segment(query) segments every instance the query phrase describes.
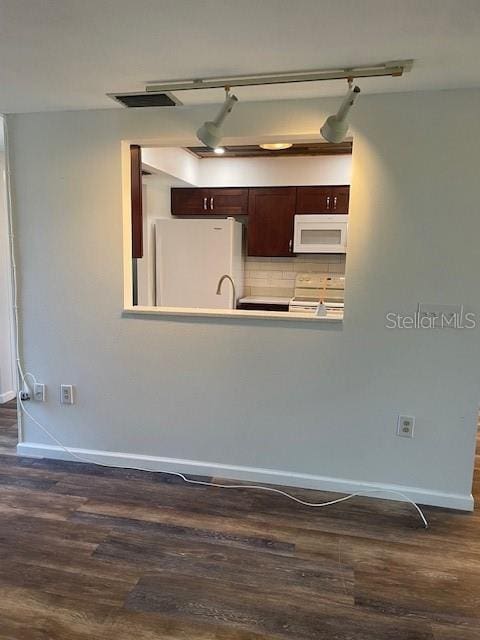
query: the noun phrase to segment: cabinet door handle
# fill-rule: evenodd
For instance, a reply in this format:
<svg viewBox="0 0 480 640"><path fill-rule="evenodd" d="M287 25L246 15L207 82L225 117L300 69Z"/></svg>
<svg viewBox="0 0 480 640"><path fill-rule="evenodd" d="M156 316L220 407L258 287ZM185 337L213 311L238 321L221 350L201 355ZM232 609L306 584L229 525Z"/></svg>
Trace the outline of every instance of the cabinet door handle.
<svg viewBox="0 0 480 640"><path fill-rule="evenodd" d="M291 238L289 241L289 251L291 254L293 246L293 242Z"/></svg>
<svg viewBox="0 0 480 640"><path fill-rule="evenodd" d="M210 199L210 210L213 210L214 208L214 199L212 196Z"/></svg>
<svg viewBox="0 0 480 640"><path fill-rule="evenodd" d="M333 202L334 207L332 208L336 209L337 207L337 196L334 196L333 201Z"/></svg>
<svg viewBox="0 0 480 640"><path fill-rule="evenodd" d="M206 210L207 210L207 197L204 197L203 202L203 209Z"/></svg>
<svg viewBox="0 0 480 640"><path fill-rule="evenodd" d="M330 207L330 196L327 196L326 199L326 207L329 211Z"/></svg>

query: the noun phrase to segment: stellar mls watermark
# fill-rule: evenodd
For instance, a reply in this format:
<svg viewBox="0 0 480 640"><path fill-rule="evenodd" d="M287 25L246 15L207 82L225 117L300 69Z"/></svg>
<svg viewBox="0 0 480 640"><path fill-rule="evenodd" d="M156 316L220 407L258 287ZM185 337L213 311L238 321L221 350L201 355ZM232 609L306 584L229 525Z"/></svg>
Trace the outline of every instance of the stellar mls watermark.
<svg viewBox="0 0 480 640"><path fill-rule="evenodd" d="M467 329L474 329L477 325L477 318L475 313L468 312L464 313L441 313L437 314L418 311L412 314L402 314L395 312L390 312L385 315L385 327L388 329L440 329L444 328Z"/></svg>

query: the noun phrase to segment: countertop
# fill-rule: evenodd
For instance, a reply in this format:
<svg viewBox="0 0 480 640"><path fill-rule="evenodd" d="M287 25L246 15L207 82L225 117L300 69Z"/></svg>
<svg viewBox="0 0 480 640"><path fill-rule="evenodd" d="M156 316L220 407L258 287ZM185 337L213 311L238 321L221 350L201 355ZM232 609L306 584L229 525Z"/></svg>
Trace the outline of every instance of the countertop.
<svg viewBox="0 0 480 640"><path fill-rule="evenodd" d="M236 320L247 319L257 319L292 322L305 322L323 324L338 323L342 323L343 317L335 316L316 316L310 313L301 313L274 311L238 310L211 309L175 307L156 307L131 306L124 307L122 315L125 317L145 316L170 317L174 316L209 317L236 319Z"/></svg>
<svg viewBox="0 0 480 640"><path fill-rule="evenodd" d="M281 297L259 296L248 296L242 298L238 300L239 303L252 304L259 304L282 305L288 305L291 299L292 298L286 297Z"/></svg>

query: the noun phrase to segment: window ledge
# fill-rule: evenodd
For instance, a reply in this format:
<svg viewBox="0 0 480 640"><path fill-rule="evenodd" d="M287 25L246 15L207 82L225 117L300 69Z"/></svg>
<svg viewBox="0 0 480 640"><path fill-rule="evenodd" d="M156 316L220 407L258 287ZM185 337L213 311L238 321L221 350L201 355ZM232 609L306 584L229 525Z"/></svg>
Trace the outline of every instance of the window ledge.
<svg viewBox="0 0 480 640"><path fill-rule="evenodd" d="M137 316L158 316L201 317L228 318L240 319L245 318L288 321L316 323L329 323L337 324L343 322L343 317L316 316L311 314L305 313L247 310L224 310L220 309L172 307L160 307L133 306L129 307L125 307L122 314L124 317Z"/></svg>

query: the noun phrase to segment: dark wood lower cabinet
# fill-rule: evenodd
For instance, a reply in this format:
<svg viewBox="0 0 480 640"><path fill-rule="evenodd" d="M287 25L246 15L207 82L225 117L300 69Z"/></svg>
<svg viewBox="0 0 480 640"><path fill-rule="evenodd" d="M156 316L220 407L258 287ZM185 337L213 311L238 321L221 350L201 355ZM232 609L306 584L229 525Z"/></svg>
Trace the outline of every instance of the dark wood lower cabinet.
<svg viewBox="0 0 480 640"><path fill-rule="evenodd" d="M286 312L289 311L289 304L281 305L273 304L251 303L238 303L237 309L242 310L268 311Z"/></svg>
<svg viewBox="0 0 480 640"><path fill-rule="evenodd" d="M276 257L291 256L293 245L293 230L296 196L296 187L275 187L271 188L253 188L249 189L248 229L247 233L248 241L248 256Z"/></svg>

